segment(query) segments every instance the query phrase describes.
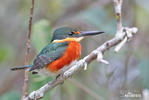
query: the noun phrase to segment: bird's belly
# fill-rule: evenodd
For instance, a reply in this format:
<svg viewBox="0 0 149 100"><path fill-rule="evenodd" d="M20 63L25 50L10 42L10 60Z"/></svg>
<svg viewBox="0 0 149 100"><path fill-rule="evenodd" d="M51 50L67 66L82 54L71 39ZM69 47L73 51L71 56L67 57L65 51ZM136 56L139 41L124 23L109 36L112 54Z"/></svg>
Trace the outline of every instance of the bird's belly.
<svg viewBox="0 0 149 100"><path fill-rule="evenodd" d="M53 73L60 73L66 71L64 70L70 68L67 66L69 66L80 57L81 53L81 47L80 43L76 42L70 42L67 49L66 50L62 56L63 57L61 57L58 59L49 64L48 63L47 70L48 70Z"/></svg>
<svg viewBox="0 0 149 100"><path fill-rule="evenodd" d="M34 70L35 73L36 71L39 75L44 76L55 76L55 74L51 72L49 72L45 67L43 68Z"/></svg>
<svg viewBox="0 0 149 100"><path fill-rule="evenodd" d="M72 61L67 67L67 65L62 68L58 71L59 75L61 73L63 73L67 70L69 69L74 65L76 65L74 64L78 61L76 60L74 61Z"/></svg>
<svg viewBox="0 0 149 100"><path fill-rule="evenodd" d="M68 67L67 65L62 68L58 71L54 73L47 70L46 67L45 67L41 69L37 69L33 71L38 72L39 75L46 76L57 76L59 74L63 73L70 68L76 63L76 59L75 61L72 61L70 65L69 63Z"/></svg>

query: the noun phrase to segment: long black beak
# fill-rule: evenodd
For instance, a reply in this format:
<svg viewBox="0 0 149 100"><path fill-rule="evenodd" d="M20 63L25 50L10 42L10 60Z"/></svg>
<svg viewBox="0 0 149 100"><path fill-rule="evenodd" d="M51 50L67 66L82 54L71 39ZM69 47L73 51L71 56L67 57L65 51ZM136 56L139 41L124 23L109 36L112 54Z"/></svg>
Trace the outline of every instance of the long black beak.
<svg viewBox="0 0 149 100"><path fill-rule="evenodd" d="M77 37L89 36L96 35L104 33L103 31L80 31L80 34L77 34Z"/></svg>

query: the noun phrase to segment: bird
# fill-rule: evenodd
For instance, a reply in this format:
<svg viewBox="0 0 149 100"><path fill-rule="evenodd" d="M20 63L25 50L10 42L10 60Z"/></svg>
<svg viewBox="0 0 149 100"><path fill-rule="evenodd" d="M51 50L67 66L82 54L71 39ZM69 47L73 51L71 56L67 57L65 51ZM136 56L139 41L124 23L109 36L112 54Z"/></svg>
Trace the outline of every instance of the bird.
<svg viewBox="0 0 149 100"><path fill-rule="evenodd" d="M20 70L22 69L30 71L33 74L51 75L59 75L63 73L70 68L71 68L72 65L76 63L76 61L80 58L81 54L81 46L80 41L85 38L85 37L90 36L96 35L104 33L103 31L80 31L79 29L71 27L65 26L63 27L58 28L54 31L53 36L51 42L46 45L39 53L35 58L32 63L32 64L21 66L19 66L11 68L11 70L16 71L16 70Z"/></svg>

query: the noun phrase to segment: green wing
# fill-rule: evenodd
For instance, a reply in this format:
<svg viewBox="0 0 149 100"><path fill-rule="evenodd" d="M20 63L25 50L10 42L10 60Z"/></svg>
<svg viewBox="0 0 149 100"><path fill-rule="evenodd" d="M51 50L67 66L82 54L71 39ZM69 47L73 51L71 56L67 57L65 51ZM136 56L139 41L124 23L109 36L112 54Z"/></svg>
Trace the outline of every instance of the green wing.
<svg viewBox="0 0 149 100"><path fill-rule="evenodd" d="M68 46L68 42L64 42L62 43L51 43L44 48L37 56L33 62L33 67L31 67L30 71L37 69L43 68L44 67L48 64L57 59L60 58L65 51Z"/></svg>

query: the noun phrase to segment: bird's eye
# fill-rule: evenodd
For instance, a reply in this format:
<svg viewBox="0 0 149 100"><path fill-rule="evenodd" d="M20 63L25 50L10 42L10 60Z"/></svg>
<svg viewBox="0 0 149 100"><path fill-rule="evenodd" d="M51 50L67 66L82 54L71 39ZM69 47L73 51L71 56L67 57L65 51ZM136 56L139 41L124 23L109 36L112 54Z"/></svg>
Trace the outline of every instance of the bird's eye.
<svg viewBox="0 0 149 100"><path fill-rule="evenodd" d="M74 33L75 32L70 32L69 35L73 35Z"/></svg>

